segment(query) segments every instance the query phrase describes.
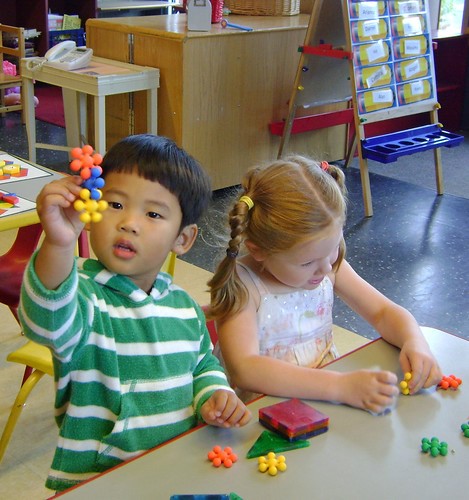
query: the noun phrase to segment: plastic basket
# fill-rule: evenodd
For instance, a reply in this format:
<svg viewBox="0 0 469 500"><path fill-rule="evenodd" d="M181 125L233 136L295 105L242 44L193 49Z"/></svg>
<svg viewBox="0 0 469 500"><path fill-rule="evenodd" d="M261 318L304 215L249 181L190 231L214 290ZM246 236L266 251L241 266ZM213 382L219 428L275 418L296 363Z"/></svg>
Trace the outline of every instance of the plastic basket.
<svg viewBox="0 0 469 500"><path fill-rule="evenodd" d="M285 16L298 15L300 12L300 0L225 0L225 5L233 14L275 16Z"/></svg>
<svg viewBox="0 0 469 500"><path fill-rule="evenodd" d="M49 31L49 48L57 44L66 40L71 40L75 42L77 46L82 46L86 45L85 30L82 28L78 29L68 30L55 30Z"/></svg>

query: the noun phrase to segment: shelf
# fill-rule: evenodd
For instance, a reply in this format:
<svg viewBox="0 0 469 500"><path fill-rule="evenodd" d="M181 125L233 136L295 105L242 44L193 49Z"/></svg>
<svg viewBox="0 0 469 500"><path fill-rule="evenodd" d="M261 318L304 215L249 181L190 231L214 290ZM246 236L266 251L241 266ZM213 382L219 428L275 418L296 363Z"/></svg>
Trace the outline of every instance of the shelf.
<svg viewBox="0 0 469 500"><path fill-rule="evenodd" d="M464 137L444 130L437 125L428 125L393 133L374 137L367 139L361 140L363 157L377 161L381 163L388 163L396 161L399 157L441 147L454 147L459 145Z"/></svg>

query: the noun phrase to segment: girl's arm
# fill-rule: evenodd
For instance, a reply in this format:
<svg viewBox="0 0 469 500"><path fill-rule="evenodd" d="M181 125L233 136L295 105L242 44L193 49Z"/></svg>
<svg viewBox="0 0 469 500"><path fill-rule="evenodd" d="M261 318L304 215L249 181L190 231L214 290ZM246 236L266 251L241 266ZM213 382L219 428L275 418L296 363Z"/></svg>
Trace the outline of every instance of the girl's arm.
<svg viewBox="0 0 469 500"><path fill-rule="evenodd" d="M441 379L442 375L438 364L433 356L416 320L409 311L390 300L373 287L356 273L347 261L343 261L335 277L335 291L340 298L374 327L385 340L401 349L400 362L403 372L412 372L412 378L409 385L412 393L416 392L423 387L429 387L438 383Z"/></svg>
<svg viewBox="0 0 469 500"><path fill-rule="evenodd" d="M218 331L220 346L227 369L235 386L245 390L277 396L340 402L377 413L381 413L393 404L394 399L398 393L396 375L389 372L365 370L347 373L301 367L284 361L260 355L258 346L256 314L256 303L251 299L246 307L238 314L218 324Z"/></svg>
<svg viewBox="0 0 469 500"><path fill-rule="evenodd" d="M42 284L49 289L56 289L70 274L73 264L77 239L84 226L79 218L79 214L73 209L73 203L79 195L82 179L77 176L67 176L62 179L49 183L42 189L37 198L37 210L44 230L45 236L37 256L35 264L35 270Z"/></svg>

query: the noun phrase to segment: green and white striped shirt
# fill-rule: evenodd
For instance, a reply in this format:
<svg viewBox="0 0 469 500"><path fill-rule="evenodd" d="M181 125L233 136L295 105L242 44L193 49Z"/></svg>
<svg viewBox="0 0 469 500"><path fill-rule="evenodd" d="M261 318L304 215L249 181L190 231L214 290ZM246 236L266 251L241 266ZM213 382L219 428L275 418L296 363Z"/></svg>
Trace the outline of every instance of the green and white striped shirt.
<svg viewBox="0 0 469 500"><path fill-rule="evenodd" d="M55 413L59 429L59 440L46 486L51 489L62 490L156 446L194 427L198 422L200 406L218 389L230 389L223 371L213 353L203 311L187 293L172 283L171 277L163 272L159 274L149 295L140 289L128 278L108 272L99 261L78 259L69 277L55 290L47 290L34 273L35 255L26 271L21 297L20 315L25 334L29 339L52 348L56 386Z"/></svg>

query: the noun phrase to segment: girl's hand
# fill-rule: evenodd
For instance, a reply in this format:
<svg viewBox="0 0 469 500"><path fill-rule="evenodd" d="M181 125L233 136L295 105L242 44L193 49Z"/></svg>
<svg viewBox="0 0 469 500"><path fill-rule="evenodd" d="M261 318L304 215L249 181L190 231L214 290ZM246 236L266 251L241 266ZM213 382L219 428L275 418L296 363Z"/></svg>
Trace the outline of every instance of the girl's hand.
<svg viewBox="0 0 469 500"><path fill-rule="evenodd" d="M339 382L339 402L368 411L375 414L379 414L392 407L399 393L397 385L398 380L396 375L388 371L361 370L357 371L340 374Z"/></svg>
<svg viewBox="0 0 469 500"><path fill-rule="evenodd" d="M410 339L403 344L399 358L400 363L403 373L411 372L412 376L409 382L409 386L410 394L415 394L422 388L428 388L439 383L443 376L441 370L428 345L424 339Z"/></svg>
<svg viewBox="0 0 469 500"><path fill-rule="evenodd" d="M81 190L80 186L82 179L78 176L66 176L63 178L52 182L43 187L37 198L37 211L43 227L48 243L58 246L63 247L75 245L77 238L84 226L79 218L79 214L73 207L73 203L79 196Z"/></svg>
<svg viewBox="0 0 469 500"><path fill-rule="evenodd" d="M234 392L220 389L216 391L202 406L200 412L204 421L208 424L220 427L238 427L243 426L249 422L251 418L251 413L236 395Z"/></svg>

